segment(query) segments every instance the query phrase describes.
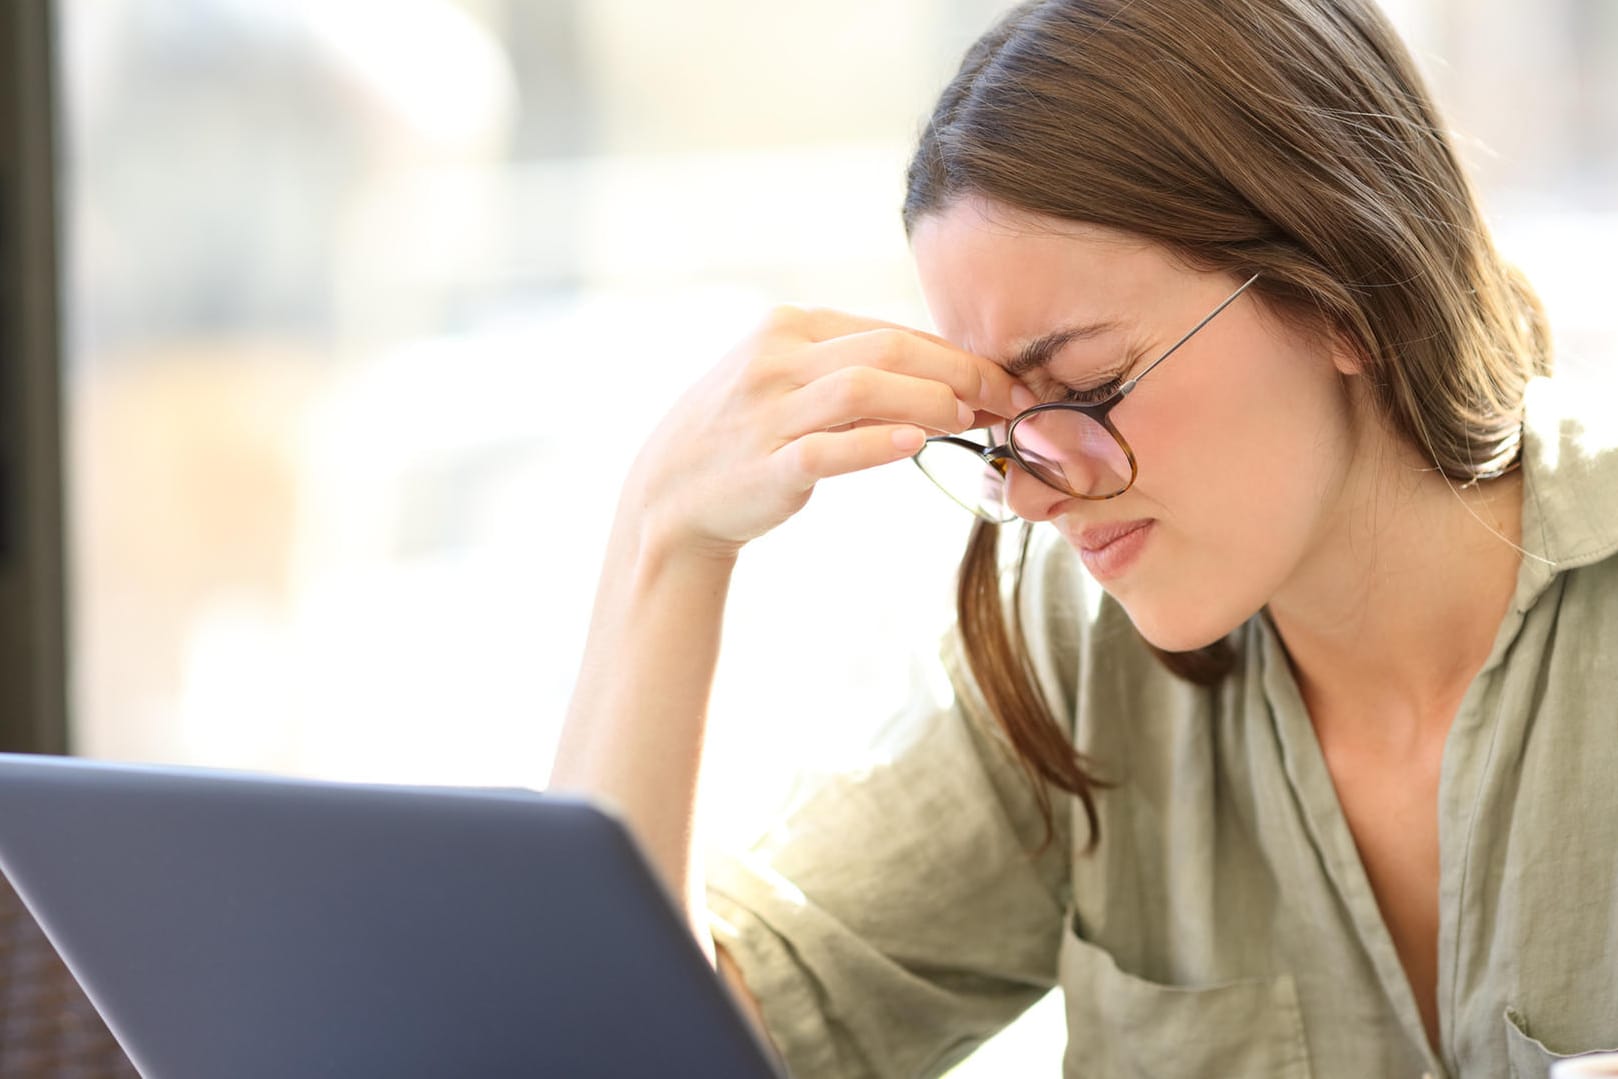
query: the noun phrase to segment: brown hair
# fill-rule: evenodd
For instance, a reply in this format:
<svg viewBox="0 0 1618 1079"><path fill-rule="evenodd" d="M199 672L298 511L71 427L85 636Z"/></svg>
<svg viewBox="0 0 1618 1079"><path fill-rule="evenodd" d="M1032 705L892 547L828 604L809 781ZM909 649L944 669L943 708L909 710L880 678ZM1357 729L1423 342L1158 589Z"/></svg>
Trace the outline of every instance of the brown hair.
<svg viewBox="0 0 1618 1079"><path fill-rule="evenodd" d="M1038 0L1017 6L972 46L936 106L909 167L903 216L907 234L921 217L973 195L1027 211L1122 230L1161 244L1202 269L1260 276L1252 291L1269 309L1321 332L1336 333L1357 352L1376 402L1393 429L1421 448L1445 475L1463 484L1500 475L1518 462L1525 384L1551 368L1550 332L1534 291L1497 255L1467 181L1411 57L1371 0ZM1081 799L1095 841L1097 779L1034 682L1017 615L1006 616L995 525L978 524L961 565L957 604L965 655L984 698L1034 782L1048 826L1051 802L1042 780ZM1216 684L1234 667L1234 651L1220 642L1193 653L1157 653L1173 672L1198 684ZM1026 533L1013 573L1011 610L1017 611L1027 544Z"/></svg>

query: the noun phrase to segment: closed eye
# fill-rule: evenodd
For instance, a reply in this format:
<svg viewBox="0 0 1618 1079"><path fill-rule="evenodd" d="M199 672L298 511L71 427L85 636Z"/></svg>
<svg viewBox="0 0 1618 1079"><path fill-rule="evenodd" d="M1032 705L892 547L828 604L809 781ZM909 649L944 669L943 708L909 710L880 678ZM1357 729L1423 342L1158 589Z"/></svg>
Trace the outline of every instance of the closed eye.
<svg viewBox="0 0 1618 1079"><path fill-rule="evenodd" d="M1062 401L1085 404L1096 404L1102 402L1115 395L1124 382L1123 376L1118 376L1100 385L1088 388L1062 387Z"/></svg>

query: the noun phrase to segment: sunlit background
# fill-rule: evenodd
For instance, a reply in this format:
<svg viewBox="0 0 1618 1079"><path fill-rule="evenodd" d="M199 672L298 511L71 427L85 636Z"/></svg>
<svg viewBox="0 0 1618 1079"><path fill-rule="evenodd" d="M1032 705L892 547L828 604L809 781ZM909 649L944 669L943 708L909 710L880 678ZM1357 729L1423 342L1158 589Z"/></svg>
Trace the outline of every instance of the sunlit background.
<svg viewBox="0 0 1618 1079"><path fill-rule="evenodd" d="M796 299L926 327L897 214L909 144L965 46L1007 5L993 0L821 0L813 5L711 0L63 0L73 740L88 755L246 767L348 779L543 785L575 669L618 483L651 423L777 301ZM747 551L732 597L704 798L710 832L723 843L756 831L797 775L846 765L908 689L913 664L948 619L950 576L967 521L906 464L823 486L802 516ZM1502 246L1533 275L1557 324L1563 364L1602 375L1618 355L1611 252L1618 248L1618 5L1607 0L1405 0L1387 6L1415 45L1480 182ZM1059 1069L1060 1015L1049 1003L958 1071L962 1076Z"/></svg>

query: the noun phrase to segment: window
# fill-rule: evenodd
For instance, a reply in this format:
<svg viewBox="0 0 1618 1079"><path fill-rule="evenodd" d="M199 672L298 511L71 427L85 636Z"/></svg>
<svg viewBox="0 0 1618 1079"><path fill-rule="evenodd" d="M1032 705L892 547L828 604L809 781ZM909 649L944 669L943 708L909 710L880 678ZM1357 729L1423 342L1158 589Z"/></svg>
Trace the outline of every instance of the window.
<svg viewBox="0 0 1618 1079"><path fill-rule="evenodd" d="M779 299L801 299L925 326L897 216L908 143L964 46L1006 5L998 0L830 0L812 5L531 0L67 0L59 5L63 64L67 467L75 744L89 754L252 767L344 778L542 784L571 683L619 477L657 414ZM907 687L907 660L948 618L952 568L967 521L903 467L824 486L801 518L751 549L736 582L714 713L711 805L713 822L756 820L801 765L833 767ZM1401 0L1388 6L1416 44L1481 181L1503 246L1528 268L1552 309L1567 366L1602 372L1616 351L1607 255L1618 237L1618 6L1596 0L1547 0L1531 11L1503 0ZM1047 1038L1059 1012L1043 1006L1024 1038ZM995 1072L995 1047L964 1068Z"/></svg>

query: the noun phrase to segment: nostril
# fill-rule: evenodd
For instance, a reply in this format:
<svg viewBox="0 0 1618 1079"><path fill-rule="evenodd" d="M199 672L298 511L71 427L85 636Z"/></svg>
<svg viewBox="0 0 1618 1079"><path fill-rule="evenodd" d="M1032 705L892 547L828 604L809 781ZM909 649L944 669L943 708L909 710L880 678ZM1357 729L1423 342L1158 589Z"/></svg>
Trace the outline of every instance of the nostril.
<svg viewBox="0 0 1618 1079"><path fill-rule="evenodd" d="M1057 517L1060 504L1067 501L1067 496L1046 484L1018 465L1014 464L1006 470L1004 496L1007 507L1020 518L1031 521L1044 521Z"/></svg>

